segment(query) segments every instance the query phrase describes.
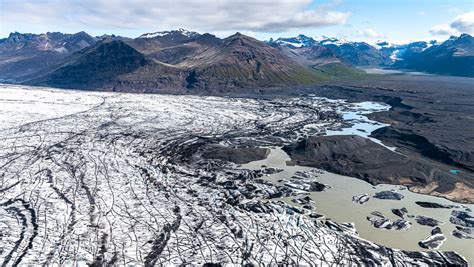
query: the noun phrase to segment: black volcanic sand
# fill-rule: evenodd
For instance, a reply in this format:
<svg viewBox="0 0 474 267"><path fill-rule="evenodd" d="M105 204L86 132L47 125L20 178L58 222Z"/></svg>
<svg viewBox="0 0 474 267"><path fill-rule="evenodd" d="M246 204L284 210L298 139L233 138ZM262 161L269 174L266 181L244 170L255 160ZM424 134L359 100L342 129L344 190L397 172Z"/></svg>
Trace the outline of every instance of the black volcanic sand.
<svg viewBox="0 0 474 267"><path fill-rule="evenodd" d="M238 164L243 164L248 163L253 161L262 160L266 158L269 153L269 149L256 147L236 148L229 147L217 145L213 145L205 147L202 153L202 157L206 159L217 159L225 161L232 162Z"/></svg>
<svg viewBox="0 0 474 267"><path fill-rule="evenodd" d="M391 105L391 110L367 115L371 119L392 125L373 132L373 136L388 145L397 147L401 152L424 157L449 165L453 169L462 170L458 175L462 177L466 172L474 174L474 78L427 75L414 76L410 75L372 75L360 80L335 81L329 84L310 87L276 88L248 90L242 89L238 91L221 93L226 95L248 97L289 97L310 94L333 99L346 99L353 102L370 101L382 102ZM474 179L465 178L467 185L474 189Z"/></svg>
<svg viewBox="0 0 474 267"><path fill-rule="evenodd" d="M409 76L403 75L368 81L351 82L351 86L341 85L342 89L363 91L355 94L355 99L362 94L367 96L372 100L378 100L390 104L392 107L390 111L371 114L369 118L392 125L373 131L372 136L382 141L389 146L394 146L402 153L410 157L427 159L439 165L444 165L442 169L454 169L462 171L454 176L458 179L446 180L442 179L438 181L436 189L430 193L439 193L453 200L474 203L474 79L468 78L433 76ZM456 184L457 180L462 182Z"/></svg>
<svg viewBox="0 0 474 267"><path fill-rule="evenodd" d="M367 115L371 119L392 125L372 132L373 137L383 141L388 146L397 147L397 152L417 161L423 161L425 166L435 166L437 170L441 170L447 175L441 175L447 179L433 179L429 176L414 182L420 187L410 189L417 192L445 197L454 201L470 203L474 203L474 78L470 78L428 75L370 75L365 78L357 80L333 81L329 84L308 87L243 89L230 91L213 91L199 92L198 94L222 95L238 97L271 98L290 97L312 95L334 99L346 99L352 102L372 101L381 102L391 105L391 109L387 111L374 113ZM399 180L393 179L392 184L405 184L407 179ZM459 174L450 174L451 169L461 170ZM439 182L432 184L425 184L430 181ZM381 180L391 180L385 177Z"/></svg>
<svg viewBox="0 0 474 267"><path fill-rule="evenodd" d="M391 146L395 146L405 152L409 152L451 165L454 168L466 171L474 172L474 78L468 78L430 75L422 76L398 75L382 75L364 79L340 82L309 88L297 88L292 90L293 95L309 93L334 99L347 99L354 102L369 101L383 102L393 107L388 111L369 114L369 118L392 125L373 132L373 136ZM273 94L284 95L284 89L272 91ZM271 93L264 90L262 94Z"/></svg>
<svg viewBox="0 0 474 267"><path fill-rule="evenodd" d="M412 186L423 186L434 181L445 186L437 187L438 192L443 193L442 189L449 190L454 186L454 183L463 181L458 175L450 173L444 166L420 158L416 159L392 151L366 138L354 135L339 135L337 136L318 136L310 137L301 141L284 147L283 150L288 153L294 164L319 168L332 172L344 175L356 177L364 180L372 184L386 183L391 184L402 184Z"/></svg>
<svg viewBox="0 0 474 267"><path fill-rule="evenodd" d="M377 79L352 82L348 85L334 86L340 91L347 91L341 95L348 94L350 99L382 101L392 106L391 111L375 113L368 116L372 119L391 124L391 126L374 131L372 135L390 145L445 163L464 170L474 172L474 78L463 78L436 76L403 76L390 76L383 79Z"/></svg>
<svg viewBox="0 0 474 267"><path fill-rule="evenodd" d="M387 145L397 147L397 152L417 161L421 160L430 163L423 166L435 166L447 174L440 176L447 178L437 179L430 176L415 182L422 184L431 181L438 182L433 184L427 184L423 187L410 189L416 192L442 196L454 201L474 203L474 78L469 78L427 75L418 76L404 75L385 75L359 80L334 82L328 85L296 90L292 91L302 94L311 93L319 96L337 99L347 99L354 102L369 101L383 102L392 106L389 111L379 112L367 115L371 119L392 125L373 131L372 136L382 141ZM459 174L451 175L449 171L454 169L461 170ZM393 184L404 184L402 180L393 180Z"/></svg>

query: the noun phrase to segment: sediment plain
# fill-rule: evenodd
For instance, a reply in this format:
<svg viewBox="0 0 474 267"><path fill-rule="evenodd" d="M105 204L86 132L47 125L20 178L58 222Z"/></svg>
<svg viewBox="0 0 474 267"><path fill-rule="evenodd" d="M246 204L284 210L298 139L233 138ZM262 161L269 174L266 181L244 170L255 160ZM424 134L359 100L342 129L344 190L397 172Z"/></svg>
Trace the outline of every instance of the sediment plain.
<svg viewBox="0 0 474 267"><path fill-rule="evenodd" d="M234 148L281 146L323 132L328 128L341 128L343 121L338 109L351 104L341 100L335 101L317 97L303 97L260 99L223 97L151 95L65 91L24 86L1 85L0 92L0 167L0 245L0 258L4 264L184 264L226 263L243 264L342 264L386 265L420 264L435 265L450 264L467 265L466 259L454 252L426 251L406 251L388 248L360 238L353 224L314 218L305 210L271 198L300 194L298 190L273 184L261 179L266 173L278 171L264 167L260 170L239 169L234 163L202 156L212 147L223 146ZM304 125L313 124L310 132Z"/></svg>

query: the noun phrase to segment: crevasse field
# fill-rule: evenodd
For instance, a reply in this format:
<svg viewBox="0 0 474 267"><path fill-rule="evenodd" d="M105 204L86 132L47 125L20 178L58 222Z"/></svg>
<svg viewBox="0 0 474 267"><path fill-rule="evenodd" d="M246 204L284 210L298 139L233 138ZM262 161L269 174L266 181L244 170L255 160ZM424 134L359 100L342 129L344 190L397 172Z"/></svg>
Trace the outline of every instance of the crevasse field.
<svg viewBox="0 0 474 267"><path fill-rule="evenodd" d="M364 264L431 265L447 261L458 263L464 261L458 254L451 252L408 252L384 247L360 238L353 224L317 219L314 212L298 209L284 202L271 199L284 193L304 194L305 187L295 190L266 181L262 177L276 169L247 170L226 162L201 158L200 147L207 144L277 146L309 134L321 133L330 128L340 127L343 118L336 111L351 108L352 104L312 97L262 100L213 97L150 95L66 91L0 84L0 260L4 265L27 264L120 264L141 265L194 263L275 264ZM303 184L317 179L316 172L308 171Z"/></svg>

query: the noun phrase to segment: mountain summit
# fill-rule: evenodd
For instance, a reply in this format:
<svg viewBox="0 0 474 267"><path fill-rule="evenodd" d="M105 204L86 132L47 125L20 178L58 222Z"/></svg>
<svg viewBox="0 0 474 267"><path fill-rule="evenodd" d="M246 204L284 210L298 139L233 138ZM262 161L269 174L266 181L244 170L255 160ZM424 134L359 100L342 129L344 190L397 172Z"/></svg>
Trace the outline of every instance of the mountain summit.
<svg viewBox="0 0 474 267"><path fill-rule="evenodd" d="M387 67L420 71L437 74L474 77L474 64L473 60L474 50L473 37L468 34L462 34L458 37L453 36L444 42L440 43L434 41L426 42L422 41L399 45L393 44L383 41L379 41L373 46L364 42L353 42L327 37L313 38L302 35L290 38L279 38L275 40L271 39L268 43L275 47L285 47L285 49L290 49L293 54L298 54L303 56L309 60L320 60L324 58L332 58L353 66L366 66Z"/></svg>
<svg viewBox="0 0 474 267"><path fill-rule="evenodd" d="M118 40L100 43L89 47L76 53L69 57L61 64L40 77L32 79L31 83L58 87L73 88L101 87L113 81L118 77L123 74L131 72L145 65L151 63L146 60L144 55L140 53L122 41Z"/></svg>
<svg viewBox="0 0 474 267"><path fill-rule="evenodd" d="M240 33L221 39L209 33L202 34L183 29L142 34L134 39L112 35L93 37L84 32L73 34L54 33L32 34L11 33L8 38L0 39L0 79L9 81L81 89L105 88L114 90L183 91L194 89L207 89L211 90L247 87L269 87L310 84L340 76L352 76L362 74L355 67L364 66L387 67L422 71L431 73L466 76L474 76L474 46L473 37L467 34L451 38L442 43L430 42L418 42L402 45L396 45L381 41L374 46L361 42L352 42L329 37L313 38L301 34L291 38L280 38L266 42L260 41Z"/></svg>
<svg viewBox="0 0 474 267"><path fill-rule="evenodd" d="M80 32L73 34L67 34L56 32L50 32L43 34L35 34L14 32L10 34L8 38L0 39L0 74L1 78L17 80L21 80L21 77L27 76L47 67L57 64L65 58L73 53L96 43L99 39L84 32Z"/></svg>
<svg viewBox="0 0 474 267"><path fill-rule="evenodd" d="M147 33L143 34L137 38L152 38L168 36L174 36L172 37L179 36L184 36L190 38L192 38L200 35L199 33L191 31L181 28L177 29L179 30L165 31L151 33Z"/></svg>
<svg viewBox="0 0 474 267"><path fill-rule="evenodd" d="M151 35L147 34L135 39L119 38L107 38L81 50L64 59L61 63L30 76L27 84L43 85L56 87L86 89L101 89L119 91L136 91L157 92L170 91L177 92L195 89L218 90L229 90L233 88L250 87L263 87L304 84L308 84L327 79L328 76L292 60L278 49L256 39L237 33L225 39L221 39L209 34L188 33L188 31L181 30Z"/></svg>
<svg viewBox="0 0 474 267"><path fill-rule="evenodd" d="M258 86L275 86L289 84L304 84L319 81L322 77L312 70L296 63L276 49L263 42L239 33L237 33L224 39L221 44L212 47L184 61L181 66L193 69L195 76L195 84L205 85L210 83L225 87Z"/></svg>
<svg viewBox="0 0 474 267"><path fill-rule="evenodd" d="M474 77L474 37L467 34L463 34L457 38L453 36L444 42L440 44L431 45L426 48L416 52L405 54L401 61L396 62L395 66L402 68L411 69L430 73L439 74Z"/></svg>

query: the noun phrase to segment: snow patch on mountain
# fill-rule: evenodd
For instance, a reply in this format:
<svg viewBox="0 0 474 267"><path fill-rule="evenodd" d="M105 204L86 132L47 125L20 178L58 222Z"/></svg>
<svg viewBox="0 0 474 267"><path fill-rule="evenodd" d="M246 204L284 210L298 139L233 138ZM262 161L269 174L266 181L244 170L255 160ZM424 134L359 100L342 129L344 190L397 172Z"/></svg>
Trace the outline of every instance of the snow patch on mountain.
<svg viewBox="0 0 474 267"><path fill-rule="evenodd" d="M273 39L270 39L269 43L274 43L280 45L287 46L291 48L296 48L309 47L319 45L325 46L328 45L333 45L340 46L340 45L352 43L344 39L341 39L323 36L315 37L314 38L310 37L301 34L295 37L285 38L279 38L274 41Z"/></svg>
<svg viewBox="0 0 474 267"><path fill-rule="evenodd" d="M151 33L147 33L143 34L137 38L152 38L161 37L172 34L180 34L186 36L190 38L195 37L199 35L199 33L180 28L181 29L170 31L164 31Z"/></svg>
<svg viewBox="0 0 474 267"><path fill-rule="evenodd" d="M304 47L302 46L306 46L302 43L295 43L282 40L281 39L278 43L281 45L293 46L299 48Z"/></svg>
<svg viewBox="0 0 474 267"><path fill-rule="evenodd" d="M295 48L308 47L312 46L316 44L316 41L312 38L301 34L297 36L289 38L279 38L275 41L271 40L268 42L273 43L275 43L279 45L282 45L287 46L291 48Z"/></svg>
<svg viewBox="0 0 474 267"><path fill-rule="evenodd" d="M398 50L394 50L390 56L390 58L392 61L403 60L400 58L398 58L398 54L400 51Z"/></svg>
<svg viewBox="0 0 474 267"><path fill-rule="evenodd" d="M338 46L346 44L350 43L352 43L344 39L332 38L327 37L323 36L321 37L323 38L319 39L319 44L322 45L334 45Z"/></svg>

